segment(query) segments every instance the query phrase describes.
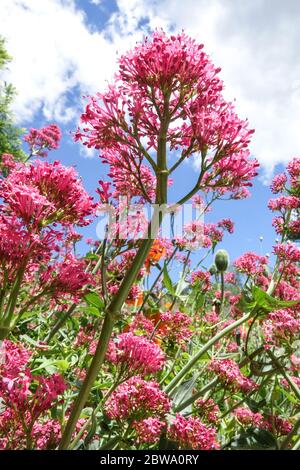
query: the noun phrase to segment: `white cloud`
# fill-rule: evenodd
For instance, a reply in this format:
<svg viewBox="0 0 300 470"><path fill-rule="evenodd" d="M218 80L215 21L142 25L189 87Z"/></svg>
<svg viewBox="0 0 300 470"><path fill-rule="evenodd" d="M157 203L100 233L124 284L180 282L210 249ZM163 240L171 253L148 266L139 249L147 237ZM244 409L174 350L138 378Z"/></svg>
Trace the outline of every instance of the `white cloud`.
<svg viewBox="0 0 300 470"><path fill-rule="evenodd" d="M208 0L117 0L118 10L112 14L104 30L98 31L89 25L85 13L77 7L74 0L0 0L0 16L5 19L1 26L1 34L8 38L8 49L14 60L10 67L9 77L19 92L15 106L20 121L30 121L40 109L47 119L66 122L77 117L82 109L81 94L91 94L104 88L106 80L110 80L116 65L117 54L131 47L147 30L162 27L168 30L185 30L205 44L205 48L215 63L223 68L221 74L226 86L226 98L235 99L239 115L249 118L251 126L256 129L252 149L263 165L267 173L272 171L274 165L300 153L300 64L298 58L298 45L300 41L300 1L291 0ZM89 0L102 8L104 1ZM69 97L72 91L78 98L78 103Z"/></svg>
<svg viewBox="0 0 300 470"><path fill-rule="evenodd" d="M1 34L7 38L7 47L14 60L10 65L7 79L12 81L18 92L14 107L19 121L30 121L40 109L48 120L52 119L62 122L66 122L75 117L81 107L81 95L85 93L92 93L104 87L106 80L110 80L115 66L116 54L116 47L99 32L94 32L88 27L84 13L76 8L73 0L1 0L0 7L0 16L5 19L1 26ZM76 89L78 103L71 100L68 94Z"/></svg>

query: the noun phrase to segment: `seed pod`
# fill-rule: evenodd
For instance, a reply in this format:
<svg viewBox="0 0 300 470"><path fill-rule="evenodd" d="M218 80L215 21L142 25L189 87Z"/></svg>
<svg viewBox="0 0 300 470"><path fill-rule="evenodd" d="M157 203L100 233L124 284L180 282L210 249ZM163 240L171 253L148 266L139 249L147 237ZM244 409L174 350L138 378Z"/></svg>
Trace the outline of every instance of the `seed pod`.
<svg viewBox="0 0 300 470"><path fill-rule="evenodd" d="M227 269L229 265L229 256L226 250L218 250L215 256L215 260L214 261L218 272L225 272Z"/></svg>

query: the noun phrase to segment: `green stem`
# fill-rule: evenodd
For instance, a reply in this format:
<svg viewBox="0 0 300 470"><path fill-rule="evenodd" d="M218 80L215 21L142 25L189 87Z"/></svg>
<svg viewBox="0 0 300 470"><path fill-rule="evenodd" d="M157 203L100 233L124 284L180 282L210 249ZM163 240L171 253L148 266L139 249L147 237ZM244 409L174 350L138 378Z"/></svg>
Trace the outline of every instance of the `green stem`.
<svg viewBox="0 0 300 470"><path fill-rule="evenodd" d="M300 390L293 380L291 378L286 372L283 367L274 354L270 350L266 350L267 354L268 354L272 361L276 366L278 368L282 375L287 381L291 388L294 392L298 399L300 400Z"/></svg>
<svg viewBox="0 0 300 470"><path fill-rule="evenodd" d="M0 340L5 339L8 335L10 331L11 323L11 319L12 319L17 302L18 296L24 275L27 264L27 259L20 268L8 301L3 323L0 326Z"/></svg>
<svg viewBox="0 0 300 470"><path fill-rule="evenodd" d="M185 401L181 403L175 408L174 412L179 412L191 405L193 403L212 388L219 382L219 378L215 378L200 390L194 394L188 399Z"/></svg>
<svg viewBox="0 0 300 470"><path fill-rule="evenodd" d="M45 342L48 343L49 343L54 336L70 317L76 308L77 306L77 304L72 304L68 310L66 310L56 322L52 328L52 329L47 337L46 336Z"/></svg>
<svg viewBox="0 0 300 470"><path fill-rule="evenodd" d="M184 378L186 374L190 372L190 371L198 361L210 348L212 346L225 336L230 332L249 319L253 312L249 312L241 318L235 322L227 326L227 327L217 334L201 348L199 352L194 356L193 356L183 369L177 374L165 389L165 392L168 393Z"/></svg>
<svg viewBox="0 0 300 470"><path fill-rule="evenodd" d="M78 396L74 404L68 421L64 431L62 437L59 447L60 450L68 449L76 424L80 416L82 410L86 402L93 384L97 377L104 361L106 352L113 329L114 323L119 314L123 304L128 296L130 290L139 272L145 261L153 243L153 238L150 237L143 240L140 248L138 251L133 263L126 274L117 293L107 308L105 317L99 341L97 346L96 351ZM149 231L154 238L158 232L161 220L159 209L155 208L152 220L149 225Z"/></svg>
<svg viewBox="0 0 300 470"><path fill-rule="evenodd" d="M63 433L59 448L60 450L64 450L68 449L76 424L80 416L82 410L86 402L93 384L96 379L105 356L106 351L111 335L113 329L114 321L110 314L107 314L104 320L104 322L97 348L91 364L79 394L74 404L68 421Z"/></svg>
<svg viewBox="0 0 300 470"><path fill-rule="evenodd" d="M218 376L206 385L199 391L194 394L188 399L180 404L174 411L177 412L181 411L193 403L199 398L214 387L219 381L219 380ZM256 350L250 355L244 359L239 363L239 368L240 368L244 367L247 363L251 362L254 357L264 350L264 349L265 348L261 347Z"/></svg>
<svg viewBox="0 0 300 470"><path fill-rule="evenodd" d="M220 305L220 309L219 314L221 315L222 313L224 302L225 287L224 284L224 273L222 270L221 275L221 294Z"/></svg>

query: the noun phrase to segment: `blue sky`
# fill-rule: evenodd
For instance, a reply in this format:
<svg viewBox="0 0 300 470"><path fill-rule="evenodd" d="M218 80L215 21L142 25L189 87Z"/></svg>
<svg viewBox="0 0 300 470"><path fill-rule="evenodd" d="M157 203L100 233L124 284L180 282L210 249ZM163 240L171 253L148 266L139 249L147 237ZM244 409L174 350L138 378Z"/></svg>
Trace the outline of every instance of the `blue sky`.
<svg viewBox="0 0 300 470"><path fill-rule="evenodd" d="M118 55L130 48L157 26L170 31L179 31L183 28L205 45L205 51L209 53L216 65L222 67L221 77L225 80L225 97L235 101L240 117L247 117L256 131L251 149L262 165L260 177L256 179L250 199L216 204L213 212L206 217L207 222L229 217L235 222L235 234L225 237L222 246L228 249L232 260L249 249L264 254L272 251L275 235L271 225L272 215L266 206L271 195L266 184L275 170L280 171L289 158L299 155L300 99L300 69L297 46L300 42L300 2L287 0L283 3L279 0L197 0L152 0L0 0L0 14L5 20L1 25L0 34L7 38L8 49L14 59L6 73L5 79L13 83L18 91L14 106L15 115L20 125L26 127L38 127L56 121L64 131L61 148L50 156L77 168L88 191L94 195L98 180L104 176L106 170L93 152L88 153L78 144L74 144L70 133L75 130L85 102L83 96L103 90L113 76ZM191 187L196 175L193 163L183 165L177 174L172 192L175 197ZM95 225L84 230L86 236L95 236Z"/></svg>

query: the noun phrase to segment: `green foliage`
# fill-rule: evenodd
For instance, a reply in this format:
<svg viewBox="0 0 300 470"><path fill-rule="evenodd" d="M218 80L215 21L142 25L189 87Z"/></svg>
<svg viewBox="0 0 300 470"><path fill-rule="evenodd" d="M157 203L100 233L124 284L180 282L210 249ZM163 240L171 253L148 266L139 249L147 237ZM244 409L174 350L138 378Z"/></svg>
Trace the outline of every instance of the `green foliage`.
<svg viewBox="0 0 300 470"><path fill-rule="evenodd" d="M263 316L268 313L277 310L286 308L291 307L300 302L296 301L284 301L276 299L258 287L253 286L251 291L244 291L242 296L237 306L241 310L247 312L251 310L255 313Z"/></svg>
<svg viewBox="0 0 300 470"><path fill-rule="evenodd" d="M25 158L25 154L21 148L21 136L25 131L15 126L14 119L10 107L15 95L15 90L11 84L7 84L3 78L3 73L6 68L8 63L11 59L5 48L5 43L4 39L0 37L0 156L4 153L9 153L14 155L17 160L21 160Z"/></svg>
<svg viewBox="0 0 300 470"><path fill-rule="evenodd" d="M243 431L232 441L231 446L232 449L241 450L275 450L277 447L277 442L273 434L266 430L253 428L249 428Z"/></svg>

